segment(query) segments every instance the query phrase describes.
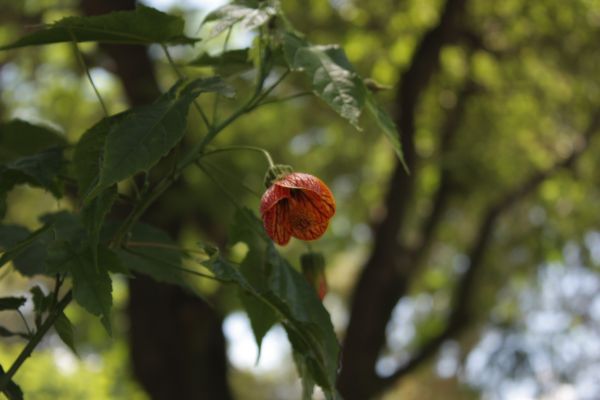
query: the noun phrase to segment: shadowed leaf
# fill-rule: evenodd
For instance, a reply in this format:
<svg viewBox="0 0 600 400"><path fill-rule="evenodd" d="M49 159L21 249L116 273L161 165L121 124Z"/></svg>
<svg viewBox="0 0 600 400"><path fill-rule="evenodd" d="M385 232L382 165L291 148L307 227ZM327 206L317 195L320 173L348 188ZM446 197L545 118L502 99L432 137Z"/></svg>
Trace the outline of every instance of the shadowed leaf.
<svg viewBox="0 0 600 400"><path fill-rule="evenodd" d="M163 13L155 9L139 5L134 11L120 11L98 16L66 17L37 31L31 33L10 44L0 47L0 50L4 50L35 45L41 45L71 41L84 42L92 41L110 43L139 44L161 43L176 44L192 44L199 40L187 37L183 34L184 22L181 18Z"/></svg>

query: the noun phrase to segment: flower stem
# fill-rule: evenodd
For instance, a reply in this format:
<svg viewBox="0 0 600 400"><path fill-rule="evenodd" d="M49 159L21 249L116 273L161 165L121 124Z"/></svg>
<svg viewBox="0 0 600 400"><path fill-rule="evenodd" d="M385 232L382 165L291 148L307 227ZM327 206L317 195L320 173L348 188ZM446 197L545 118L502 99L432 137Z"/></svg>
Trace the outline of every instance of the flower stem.
<svg viewBox="0 0 600 400"><path fill-rule="evenodd" d="M262 153L265 157L270 167L274 167L274 163L272 158L269 152L265 149L255 146L237 145L234 146L228 146L219 148L203 153L203 156L206 156L225 152L243 150L253 151Z"/></svg>

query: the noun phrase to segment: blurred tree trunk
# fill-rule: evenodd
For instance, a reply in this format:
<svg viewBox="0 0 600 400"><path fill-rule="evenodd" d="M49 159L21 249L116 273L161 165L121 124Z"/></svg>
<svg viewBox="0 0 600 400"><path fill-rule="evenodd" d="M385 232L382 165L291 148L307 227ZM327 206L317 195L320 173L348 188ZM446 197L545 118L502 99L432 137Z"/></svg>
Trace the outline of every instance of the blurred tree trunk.
<svg viewBox="0 0 600 400"><path fill-rule="evenodd" d="M376 364L380 354L386 343L386 329L394 308L401 297L405 295L415 272L419 267L426 247L434 233L434 228L441 214L434 208L430 224L425 224L423 231L427 236L423 240L423 245L416 249L409 247L403 243L401 236L405 223L406 215L414 200L414 183L418 173L414 137L417 106L431 79L438 70L440 50L448 43L456 40L460 32L460 20L464 12L466 0L446 0L438 24L425 33L417 47L408 69L402 73L396 94L394 114L399 131L406 162L411 172L409 176L398 162L389 183L385 200L386 214L378 223L375 229L374 247L357 283L353 296L350 319L343 345L341 369L338 386L345 399L368 399L388 388L393 382L380 378L376 372ZM442 193L444 203L446 193Z"/></svg>
<svg viewBox="0 0 600 400"><path fill-rule="evenodd" d="M181 399L203 399L218 400L231 398L227 380L227 366L224 337L221 328L222 318L202 300L172 285L160 284L141 276L137 276L129 282L130 351L135 376L152 399L162 400ZM160 92L151 61L145 48L140 46L101 45L101 50L111 58L131 105L136 106L153 102ZM134 0L111 0L107 1L81 0L83 14L90 15L102 14L117 10L132 9L135 5ZM181 226L182 215L178 220L163 222L158 226L170 233L173 238L177 237ZM146 221L159 220L161 205L157 204L145 216Z"/></svg>

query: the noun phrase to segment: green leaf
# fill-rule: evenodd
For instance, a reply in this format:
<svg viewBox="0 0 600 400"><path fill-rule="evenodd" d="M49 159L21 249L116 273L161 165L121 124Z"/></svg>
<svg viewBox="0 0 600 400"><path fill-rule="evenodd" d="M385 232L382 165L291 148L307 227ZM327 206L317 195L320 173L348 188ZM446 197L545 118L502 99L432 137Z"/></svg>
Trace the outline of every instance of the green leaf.
<svg viewBox="0 0 600 400"><path fill-rule="evenodd" d="M89 248L85 248L83 251L78 249L68 242L60 242L54 250L54 257L50 263L52 265L60 265L62 269L67 271L71 274L73 281L73 298L84 308L93 315L100 316L103 324L109 334L111 334L110 315L110 311L112 304L112 283L109 273L109 268L105 260L112 261L117 257L112 257L109 249L100 249L98 262L95 267L92 254Z"/></svg>
<svg viewBox="0 0 600 400"><path fill-rule="evenodd" d="M177 244L163 231L145 224L137 224L132 231L128 249L117 250L116 253L122 264L130 270L146 275L159 282L165 282L175 284L190 289L191 287L182 270L182 257L180 251L160 246L171 246L176 248Z"/></svg>
<svg viewBox="0 0 600 400"><path fill-rule="evenodd" d="M36 285L30 289L30 293L32 293L32 298L34 306L34 310L36 314L40 314L47 311L51 304L51 300L52 296L51 294L45 295L39 286Z"/></svg>
<svg viewBox="0 0 600 400"><path fill-rule="evenodd" d="M203 92L216 92L229 97L233 95L233 89L218 77L211 77L193 80L186 84L180 81L154 103L130 111L124 118L113 125L106 138L98 185L87 196L88 201L106 188L141 171L145 171L151 168L181 140L185 132L188 109L193 100Z"/></svg>
<svg viewBox="0 0 600 400"><path fill-rule="evenodd" d="M27 183L35 187L40 187L49 190L56 197L60 197L62 190L58 176L64 165L62 148L52 148L33 155L21 157L0 166L0 197L4 197L7 192L12 189L15 185Z"/></svg>
<svg viewBox="0 0 600 400"><path fill-rule="evenodd" d="M249 49L236 49L227 51L218 55L211 55L205 52L187 64L191 66L206 67L218 67L222 65L238 65L249 69L253 67L253 65L249 58Z"/></svg>
<svg viewBox="0 0 600 400"><path fill-rule="evenodd" d="M302 393L303 391L302 400L312 400L312 396L314 389L315 383L311 376L310 372L308 368L309 361L305 355L297 351L293 351L293 357L300 376L302 376Z"/></svg>
<svg viewBox="0 0 600 400"><path fill-rule="evenodd" d="M313 91L339 114L359 130L358 121L366 101L367 91L361 78L356 74L342 49L334 45L322 46L312 45L294 34L287 32L283 35L284 54L290 70L301 71L311 80Z"/></svg>
<svg viewBox="0 0 600 400"><path fill-rule="evenodd" d="M134 11L120 11L98 16L66 17L37 31L25 36L10 44L0 47L0 50L4 50L35 45L42 45L63 42L70 42L74 39L78 42L86 42L90 41L110 43L138 44L162 43L167 44L192 44L199 40L187 37L183 34L184 28L184 22L181 18L163 13L150 7L138 6Z"/></svg>
<svg viewBox="0 0 600 400"><path fill-rule="evenodd" d="M256 237L264 242L262 258L265 264L255 266L256 274L263 274L262 278L252 277L253 282L266 281L266 287L260 287L249 280L239 268L220 257L211 249L206 250L213 255L208 261L203 262L218 278L238 285L241 289L271 310L286 330L294 352L304 356L296 361L301 363L298 370L306 380L304 386L307 391L315 383L322 387L328 399L338 398L335 383L338 365L339 346L329 315L314 291L303 276L296 271L277 251L273 244L264 232L261 222L250 210L238 210L235 220L234 239L241 239L247 243L251 250L256 244ZM261 251L256 247L254 251Z"/></svg>
<svg viewBox="0 0 600 400"><path fill-rule="evenodd" d="M74 344L74 340L73 327L70 321L66 315L62 311L58 316L54 323L54 327L58 335L65 344L72 350L74 354L78 354Z"/></svg>
<svg viewBox="0 0 600 400"><path fill-rule="evenodd" d="M4 298L0 298L0 311L9 310L16 310L20 308L26 302L26 298L22 297L2 297Z"/></svg>
<svg viewBox="0 0 600 400"><path fill-rule="evenodd" d="M255 29L265 24L273 16L277 14L276 8L266 2L256 3L256 7L250 7L246 5L234 4L229 4L221 7L207 15L203 23L212 22L216 23L211 30L207 39L214 37L239 23L245 29L250 30Z"/></svg>
<svg viewBox="0 0 600 400"><path fill-rule="evenodd" d="M104 118L90 128L82 135L75 148L73 159L73 171L78 184L79 194L83 197L98 184L103 160L106 137L113 126L121 121L128 114L125 112Z"/></svg>
<svg viewBox="0 0 600 400"><path fill-rule="evenodd" d="M19 386L14 382L15 381L10 380L7 385L3 392L7 397L10 400L23 400L23 393ZM4 374L5 376L5 372L2 366L0 364L0 379Z"/></svg>
<svg viewBox="0 0 600 400"><path fill-rule="evenodd" d="M409 170L404 158L402 147L399 137L399 133L395 124L391 117L388 114L377 102L372 94L369 94L367 98L367 109L374 118L377 123L382 130L392 146L398 158L402 164L406 172L409 173Z"/></svg>
<svg viewBox="0 0 600 400"><path fill-rule="evenodd" d="M51 240L46 237L46 245L48 246L58 242L68 242L75 248L80 250L84 248L88 245L88 241L85 229L81 222L80 218L76 215L66 211L61 211L54 213L43 214L38 220L46 225L51 225L51 232L49 232L49 237L51 233Z"/></svg>
<svg viewBox="0 0 600 400"><path fill-rule="evenodd" d="M45 255L44 246L41 244L47 232L52 226L46 225L30 234L26 228L15 226L0 226L0 246L4 249L4 253L0 257L0 268L10 261L13 261L15 268L24 275L28 276L44 272L43 262ZM8 237L7 233L13 235Z"/></svg>
<svg viewBox="0 0 600 400"><path fill-rule="evenodd" d="M250 70L255 66L249 56L249 49L235 49L216 55L211 55L207 53L203 53L198 57L187 64L188 66L199 67L211 67L217 74L224 76L229 76Z"/></svg>
<svg viewBox="0 0 600 400"><path fill-rule="evenodd" d="M235 215L230 234L230 243L245 242L248 246L248 251L240 266L240 271L244 277L254 289L262 293L267 292L268 288L266 254L268 239L264 234L264 230L255 231L253 225L247 222L249 218L252 220L253 216L249 210L240 210ZM241 302L249 317L251 325L259 351L259 357L263 338L273 325L278 321L278 317L269 306L255 297L245 289L240 288L239 295Z"/></svg>
<svg viewBox="0 0 600 400"><path fill-rule="evenodd" d="M39 125L35 125L22 120L17 119L4 123L0 123L0 163L6 163L18 158L35 154L54 147L64 147L67 143L63 135L48 127Z"/></svg>
<svg viewBox="0 0 600 400"><path fill-rule="evenodd" d="M0 326L0 337L10 337L17 336L26 339L30 338L29 337L26 333L18 332L14 332L4 327Z"/></svg>
<svg viewBox="0 0 600 400"><path fill-rule="evenodd" d="M110 210L118 195L117 186L113 185L103 191L95 198L83 206L81 212L81 220L87 231L94 263L96 265L98 261L97 258L97 250L100 239L101 230L106 216Z"/></svg>

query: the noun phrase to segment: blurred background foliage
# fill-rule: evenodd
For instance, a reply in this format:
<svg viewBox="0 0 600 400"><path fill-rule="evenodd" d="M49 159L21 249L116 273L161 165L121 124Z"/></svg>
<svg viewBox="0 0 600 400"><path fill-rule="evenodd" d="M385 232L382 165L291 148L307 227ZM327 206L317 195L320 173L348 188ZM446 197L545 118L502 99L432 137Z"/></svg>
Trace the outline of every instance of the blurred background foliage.
<svg viewBox="0 0 600 400"><path fill-rule="evenodd" d="M546 1L507 0L500 2L469 1L460 41L442 48L439 68L417 105L415 147L417 156L415 194L402 235L407 243L419 243L419 227L430 211L445 170L452 176L450 197L424 267L415 276L408 295L397 304L387 328L387 345L376 364L379 374L389 374L442 328L454 286L470 262L466 252L488 205L536 171L545 170L570 154L599 108L600 2L596 0ZM491 398L596 399L600 397L600 323L599 140L594 140L573 169L555 172L500 219L485 258L485 267L472 288L474 318L460 336L446 341L437 355L424 367L402 379L384 398L447 399ZM333 190L339 207L328 233L313 246L327 255L330 292L325 301L340 337L344 336L354 284L372 246L372 224L383 212L381 204L394 163L394 153L373 122L364 117L362 133L355 130L314 97L302 97L266 106L227 129L218 139L218 144L245 144L267 148L277 161L321 177ZM420 37L438 22L443 5L441 0L309 1L282 3L291 21L315 43L340 43L360 73L394 89L411 62ZM67 311L75 326L77 358L51 334L15 377L31 399L146 399L129 370L126 315L127 285L116 280L114 338L108 338L97 321L74 306ZM59 44L0 53L0 111L3 121L16 118L45 123L62 131L72 143L103 114L69 45ZM266 338L261 362L255 366L256 350L246 318L229 289L198 281L208 300L224 315L232 389L237 399L284 399L298 397L299 386L283 330L275 327ZM207 237L224 237L234 208L214 184L196 169L186 172L183 187L168 192L161 201L161 220L183 220L179 241L185 246ZM0 43L10 42L31 27L80 13L78 1L0 0ZM241 203L257 210L266 164L257 154L244 152L213 157L210 170ZM39 227L38 214L77 206L66 199L58 202L40 190L20 186L11 192L6 222ZM82 48L93 77L113 114L127 108L127 101L112 65L99 56L96 44L84 44ZM189 36L203 36L198 27L204 15L224 2L149 0L142 3L185 17ZM223 35L195 46L173 48L174 57L183 64L203 52L216 53L223 47ZM3 270L0 285L2 296L27 292L34 283L49 287L46 281L33 282ZM176 79L158 48L150 48L158 79L164 90ZM441 152L441 134L450 115L461 114L451 147ZM23 344L17 340L0 341L0 364L9 365ZM305 82L295 76L278 89L281 97L300 92ZM235 29L228 47L243 48L252 42L252 34ZM241 92L251 83L251 77L239 72L230 77ZM394 113L395 89L376 95ZM21 322L16 315L1 313L0 324L16 328ZM296 240L284 252L295 261L305 247ZM190 137L201 136L200 117L192 111ZM184 67L188 76L207 73L206 69ZM224 116L231 105L222 99L219 112ZM212 111L212 97L201 98L203 106ZM210 236L197 227L213 226Z"/></svg>

